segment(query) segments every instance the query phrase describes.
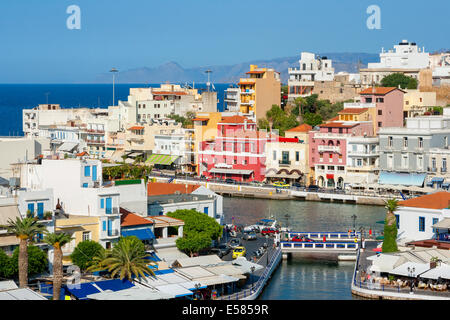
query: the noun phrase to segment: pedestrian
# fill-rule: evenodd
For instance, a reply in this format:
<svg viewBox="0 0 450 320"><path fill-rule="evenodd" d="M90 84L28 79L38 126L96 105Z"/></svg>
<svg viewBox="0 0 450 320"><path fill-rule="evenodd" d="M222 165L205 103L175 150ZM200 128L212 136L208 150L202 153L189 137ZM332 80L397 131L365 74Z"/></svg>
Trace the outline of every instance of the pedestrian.
<svg viewBox="0 0 450 320"><path fill-rule="evenodd" d="M369 232L369 236L371 239L372 235L372 231L370 227Z"/></svg>
<svg viewBox="0 0 450 320"><path fill-rule="evenodd" d="M323 242L326 242L326 236L324 234L323 238Z"/></svg>

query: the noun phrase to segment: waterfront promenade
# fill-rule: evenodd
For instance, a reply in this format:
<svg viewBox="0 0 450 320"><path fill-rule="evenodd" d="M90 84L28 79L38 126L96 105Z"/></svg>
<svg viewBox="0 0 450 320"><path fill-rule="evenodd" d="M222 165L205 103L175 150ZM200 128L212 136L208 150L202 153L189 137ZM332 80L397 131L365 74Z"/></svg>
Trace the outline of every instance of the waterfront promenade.
<svg viewBox="0 0 450 320"><path fill-rule="evenodd" d="M376 253L371 250L376 247L376 242L368 242L364 250L359 250L358 253L352 280L351 288L352 294L366 298L373 299L400 300L450 300L450 292L446 291L442 292L438 291L433 291L425 289L414 288L412 295L411 290L409 286L392 285L386 285L375 282L368 281L364 276L365 272L369 267L371 263L367 258L376 254Z"/></svg>

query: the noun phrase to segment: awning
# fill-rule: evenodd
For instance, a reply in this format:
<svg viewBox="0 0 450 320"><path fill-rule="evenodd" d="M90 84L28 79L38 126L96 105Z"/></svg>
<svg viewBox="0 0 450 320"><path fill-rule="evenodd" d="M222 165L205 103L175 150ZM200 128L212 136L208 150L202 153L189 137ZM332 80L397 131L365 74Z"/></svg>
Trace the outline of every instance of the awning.
<svg viewBox="0 0 450 320"><path fill-rule="evenodd" d="M217 275L213 276L195 279L201 282L203 284L208 286L212 285L229 283L231 282L235 282L239 281L239 278L234 277L225 275Z"/></svg>
<svg viewBox="0 0 450 320"><path fill-rule="evenodd" d="M410 276L415 277L420 274L430 269L430 267L429 263L423 263L407 262L397 267L388 273L392 274L410 277ZM413 269L414 267L414 271L412 275L408 270L408 268Z"/></svg>
<svg viewBox="0 0 450 320"><path fill-rule="evenodd" d="M450 229L450 218L444 218L444 219L440 221L433 225L432 226L433 228Z"/></svg>
<svg viewBox="0 0 450 320"><path fill-rule="evenodd" d="M173 295L176 297L180 297L184 296L193 295L193 292L187 289L180 285L176 284L168 284L164 285L158 286L155 288L164 293L165 293Z"/></svg>
<svg viewBox="0 0 450 320"><path fill-rule="evenodd" d="M436 177L432 178L431 182L436 183L442 183L444 180L444 178L440 177Z"/></svg>
<svg viewBox="0 0 450 320"><path fill-rule="evenodd" d="M78 146L78 143L72 142L64 142L58 149L58 151L72 152L74 148Z"/></svg>
<svg viewBox="0 0 450 320"><path fill-rule="evenodd" d="M157 154L153 154L147 159L146 163L151 164L169 165L179 158L179 156L165 155Z"/></svg>
<svg viewBox="0 0 450 320"><path fill-rule="evenodd" d="M442 263L441 265L431 269L419 275L420 278L432 279L436 280L440 278L445 279L449 279L450 281L450 266L446 264Z"/></svg>
<svg viewBox="0 0 450 320"><path fill-rule="evenodd" d="M146 228L142 229L134 229L130 230L122 229L121 232L122 236L126 237L129 236L135 236L141 240L148 240L155 239L155 236L150 228Z"/></svg>
<svg viewBox="0 0 450 320"><path fill-rule="evenodd" d="M334 179L334 174L326 174L326 179Z"/></svg>
<svg viewBox="0 0 450 320"><path fill-rule="evenodd" d="M380 172L378 184L382 184L401 185L412 186L410 185L417 186L422 186L426 177L426 174L404 173L384 172Z"/></svg>
<svg viewBox="0 0 450 320"><path fill-rule="evenodd" d="M272 178L283 178L292 179L296 179L300 178L300 175L297 173L290 174L282 173L278 174L276 173L270 173L265 175L267 176L265 177Z"/></svg>
<svg viewBox="0 0 450 320"><path fill-rule="evenodd" d="M249 175L254 171L252 170L244 170L234 169L216 168L211 168L213 169L209 170L209 173L213 173L232 174L245 175Z"/></svg>
<svg viewBox="0 0 450 320"><path fill-rule="evenodd" d="M14 221L17 219L15 218L21 218L21 216L17 205L9 205L1 206L0 204L0 225L6 225L8 224L8 220L10 219Z"/></svg>
<svg viewBox="0 0 450 320"><path fill-rule="evenodd" d="M143 156L144 153L142 152L133 152L127 155L127 156L131 158L136 158L138 156Z"/></svg>

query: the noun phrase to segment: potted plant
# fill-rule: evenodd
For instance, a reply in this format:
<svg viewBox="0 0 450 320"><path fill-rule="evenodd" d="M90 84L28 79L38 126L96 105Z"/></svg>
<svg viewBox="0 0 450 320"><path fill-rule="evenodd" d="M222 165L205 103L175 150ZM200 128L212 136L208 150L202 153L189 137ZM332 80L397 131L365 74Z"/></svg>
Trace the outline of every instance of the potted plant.
<svg viewBox="0 0 450 320"><path fill-rule="evenodd" d="M33 218L34 216L34 214L30 211L32 210L27 210L26 215L27 218Z"/></svg>
<svg viewBox="0 0 450 320"><path fill-rule="evenodd" d="M51 211L46 211L44 214L44 219L49 220L53 219L52 218L52 214L53 215Z"/></svg>
<svg viewBox="0 0 450 320"><path fill-rule="evenodd" d="M441 261L438 257L432 257L430 260L430 268L434 268L438 265L436 264Z"/></svg>

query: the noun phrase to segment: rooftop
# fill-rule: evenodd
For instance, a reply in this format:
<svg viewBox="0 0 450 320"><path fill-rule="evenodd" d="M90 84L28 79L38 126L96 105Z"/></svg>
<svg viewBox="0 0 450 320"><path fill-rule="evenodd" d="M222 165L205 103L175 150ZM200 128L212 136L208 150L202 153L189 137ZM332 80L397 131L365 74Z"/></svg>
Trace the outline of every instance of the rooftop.
<svg viewBox="0 0 450 320"><path fill-rule="evenodd" d="M254 122L246 117L237 115L229 117L222 117L221 122L221 123L234 124L241 124L245 123L245 121L250 124L254 124Z"/></svg>
<svg viewBox="0 0 450 320"><path fill-rule="evenodd" d="M436 209L438 210L448 208L450 203L450 192L442 191L443 192L438 192L402 201L398 203L400 206L407 207L411 207L431 209Z"/></svg>
<svg viewBox="0 0 450 320"><path fill-rule="evenodd" d="M361 114L369 110L367 109L369 108L346 108L338 112L338 114Z"/></svg>
<svg viewBox="0 0 450 320"><path fill-rule="evenodd" d="M121 218L121 227L133 226L144 225L148 225L152 224L152 222L142 217L127 210L123 208L120 208Z"/></svg>
<svg viewBox="0 0 450 320"><path fill-rule="evenodd" d="M287 130L289 132L310 132L308 131L312 130L312 126L311 126L307 124L302 124L298 126Z"/></svg>
<svg viewBox="0 0 450 320"><path fill-rule="evenodd" d="M395 90L399 90L405 93L406 92L396 87L370 87L360 92L361 95L373 95L371 94L378 95L384 95L391 92Z"/></svg>
<svg viewBox="0 0 450 320"><path fill-rule="evenodd" d="M190 194L201 186L196 185L184 184L169 183L159 182L149 182L147 185L147 196L169 195L176 194L176 193L181 194Z"/></svg>
<svg viewBox="0 0 450 320"><path fill-rule="evenodd" d="M148 202L146 202L150 205L157 204L162 204L190 202L199 201L209 200L213 199L211 197L207 195L187 194L172 194L170 195L164 195L148 196Z"/></svg>

